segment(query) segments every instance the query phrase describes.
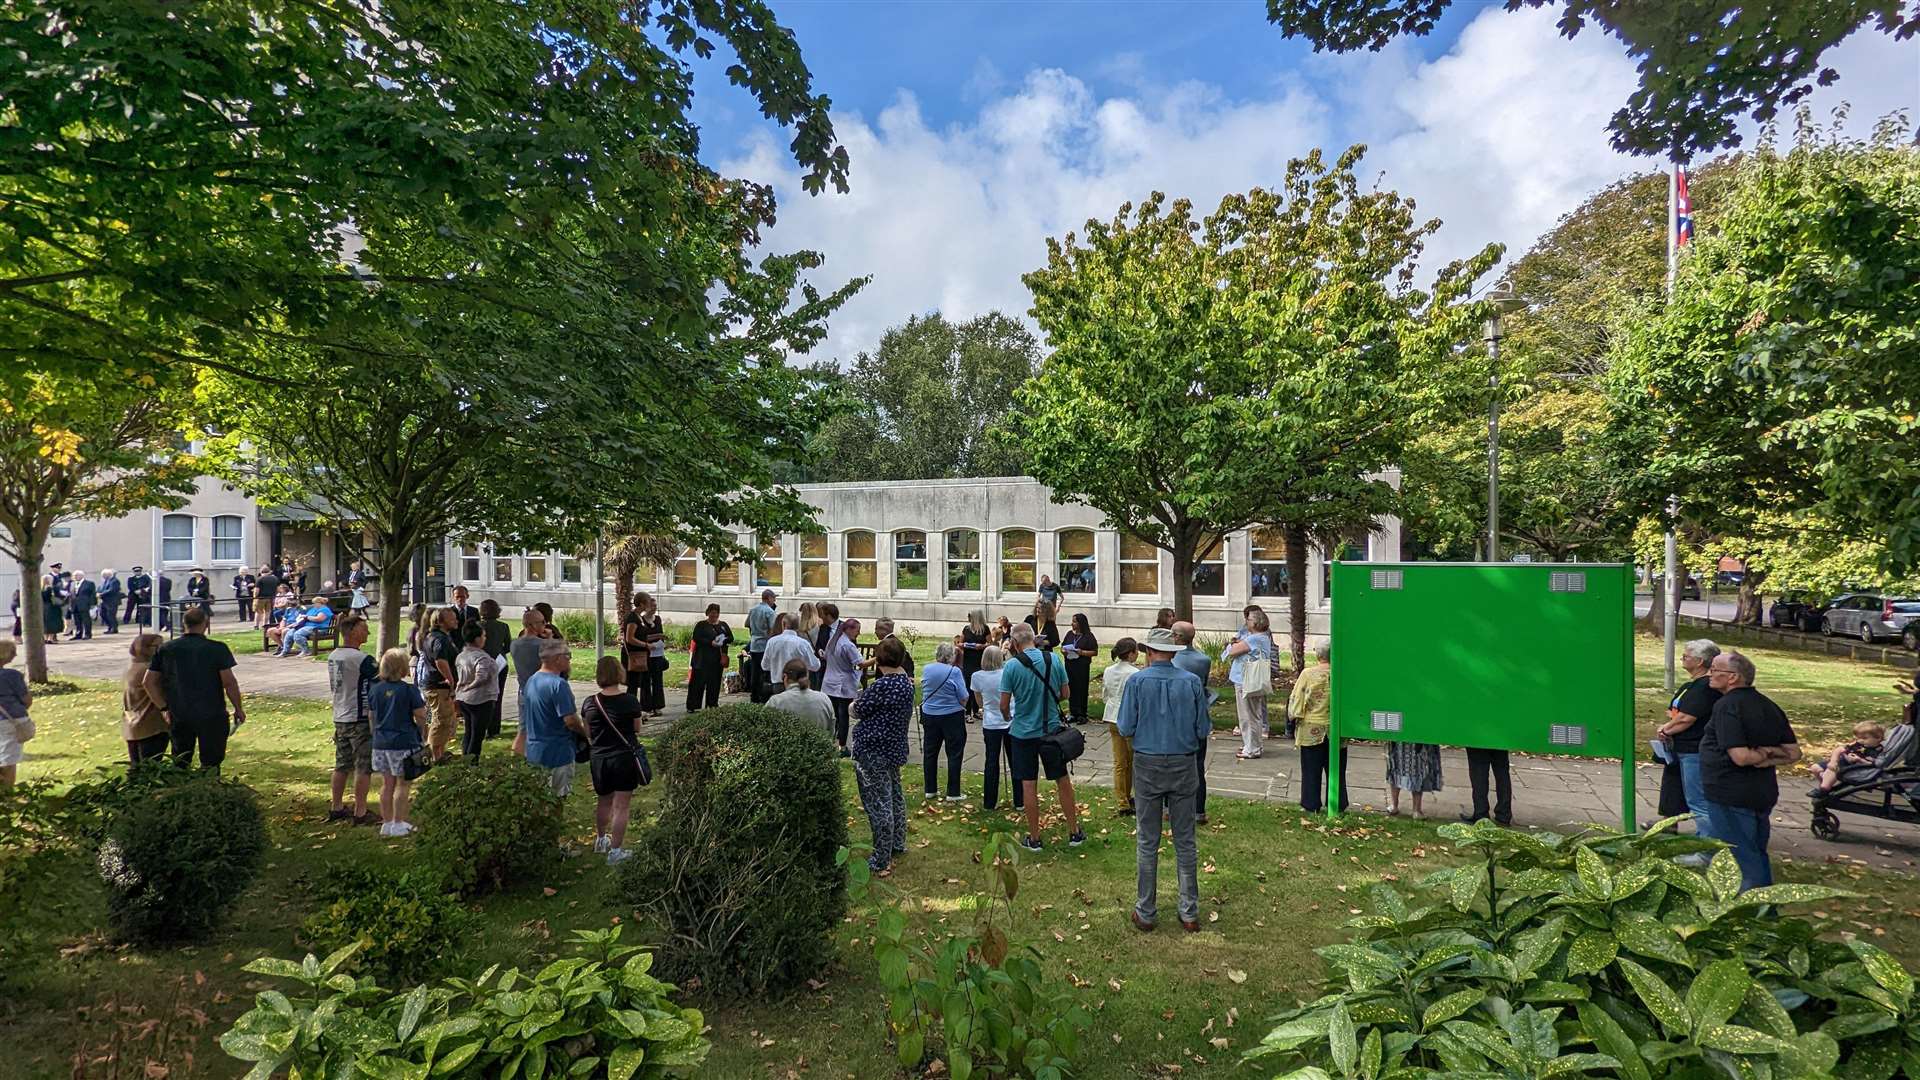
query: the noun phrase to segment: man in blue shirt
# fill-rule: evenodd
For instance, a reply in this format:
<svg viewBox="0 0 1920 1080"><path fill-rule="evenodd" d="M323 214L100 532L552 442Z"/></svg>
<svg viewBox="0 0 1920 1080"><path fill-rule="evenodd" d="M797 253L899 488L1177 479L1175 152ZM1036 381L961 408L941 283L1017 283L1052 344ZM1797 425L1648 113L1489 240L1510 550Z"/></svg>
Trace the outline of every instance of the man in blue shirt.
<svg viewBox="0 0 1920 1080"><path fill-rule="evenodd" d="M1211 726L1207 711L1207 692L1201 679L1174 664L1177 656L1191 650L1176 642L1171 630L1153 629L1144 642L1151 662L1129 679L1118 710L1116 732L1131 739L1134 753L1133 796L1137 814L1137 902L1130 917L1134 926L1144 932L1153 930L1157 914L1157 872L1163 810L1170 818L1178 880L1178 912L1181 925L1188 932L1198 932L1197 849L1195 831L1196 752L1204 746Z"/></svg>
<svg viewBox="0 0 1920 1080"><path fill-rule="evenodd" d="M563 640L549 639L541 644L539 652L541 667L524 684L520 697L520 729L515 741L515 750L522 753L530 763L546 771L550 788L557 797L565 799L570 791L575 771L575 743L570 731L586 738L588 730L580 717L567 677L570 670L570 647Z"/></svg>
<svg viewBox="0 0 1920 1080"><path fill-rule="evenodd" d="M1182 650L1174 654L1172 664L1198 677L1203 688L1207 686L1212 664L1207 654L1193 645L1196 631L1193 622L1181 620L1171 623L1172 642ZM1203 826L1209 823L1206 812L1207 798L1206 770L1208 745L1204 737L1195 757L1198 778L1195 799L1196 823ZM1209 711L1217 699L1217 692L1209 690L1206 694L1206 703Z"/></svg>
<svg viewBox="0 0 1920 1080"><path fill-rule="evenodd" d="M1021 785L1029 833L1019 843L1030 852L1044 849L1039 837L1038 776L1043 763L1047 778L1056 782L1069 831L1069 846L1080 846L1086 839L1078 823L1076 802L1066 762L1040 753L1043 736L1061 726L1058 701L1068 688L1064 663L1036 647L1033 628L1024 623L1015 624L1008 635L1010 660L1001 671L1001 715L1009 717L1009 757L1014 783Z"/></svg>
<svg viewBox="0 0 1920 1080"><path fill-rule="evenodd" d="M767 696L766 687L771 675L765 670L764 655L769 637L777 632L774 628L777 605L777 594L771 589L764 589L759 603L750 609L747 618L749 661L747 671L749 692L754 703L762 703Z"/></svg>

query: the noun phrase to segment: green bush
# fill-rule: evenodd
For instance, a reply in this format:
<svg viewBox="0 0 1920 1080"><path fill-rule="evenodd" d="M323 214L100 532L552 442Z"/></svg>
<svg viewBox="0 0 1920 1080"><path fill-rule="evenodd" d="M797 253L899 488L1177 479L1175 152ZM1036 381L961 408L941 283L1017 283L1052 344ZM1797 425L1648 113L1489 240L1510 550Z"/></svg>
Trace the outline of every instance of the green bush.
<svg viewBox="0 0 1920 1080"><path fill-rule="evenodd" d="M519 756L503 753L484 757L475 765L457 761L432 770L414 787L411 811L422 861L443 871L450 886L465 894L474 895L534 880L556 855L563 826L563 809L548 787L546 775Z"/></svg>
<svg viewBox="0 0 1920 1080"><path fill-rule="evenodd" d="M555 627L566 641L572 644L592 644L594 637L594 618L590 611L560 610L555 613ZM616 647L619 640L619 631L616 622L608 621L603 624L604 640L610 648Z"/></svg>
<svg viewBox="0 0 1920 1080"><path fill-rule="evenodd" d="M1350 920L1356 940L1318 949L1332 972L1324 997L1286 1014L1249 1057L1279 1055L1295 1066L1294 1077L1603 1076L1642 1080L1692 1080L1709 1077L1920 1077L1920 1021L1912 977L1891 956L1864 941L1830 942L1805 920L1771 915L1768 907L1851 895L1825 886L1783 884L1740 893L1740 874L1729 851L1720 850L1703 874L1677 866L1671 856L1718 846L1670 834L1676 817L1643 834L1524 834L1484 823L1441 826L1441 835L1480 856L1478 862L1430 875L1412 902L1385 884L1371 890L1375 913Z"/></svg>
<svg viewBox="0 0 1920 1080"><path fill-rule="evenodd" d="M661 970L676 981L722 997L779 993L818 973L831 957L833 931L846 911L846 879L835 857L847 840L839 764L829 737L816 726L781 711L745 704L700 711L677 724L657 746L654 760L665 785L659 809L617 874L618 890L634 909L658 921L662 930Z"/></svg>
<svg viewBox="0 0 1920 1080"><path fill-rule="evenodd" d="M355 979L344 972L358 946L349 946L321 961L309 954L302 963L268 957L247 964L245 971L296 981L302 988L292 992L264 991L219 1041L228 1056L254 1064L246 1080L264 1080L281 1074L302 1077L444 1077L460 1080L576 1078L618 1080L692 1076L709 1051L701 1012L675 1005L668 994L675 988L649 975L652 954L618 945L619 927L599 932L575 931L589 955L555 961L533 976L494 967L472 980L455 979L405 992L384 990L370 978Z"/></svg>
<svg viewBox="0 0 1920 1080"><path fill-rule="evenodd" d="M1016 825L995 819L974 861L985 877L971 904L976 922L965 930L943 928L909 940L903 892L887 885L892 901L881 907L873 940L876 964L888 1001L888 1023L900 1065L918 1074L934 1075L933 1061L955 1080L976 1076L1054 1080L1071 1076L1091 1015L1058 987L1048 987L1045 971L1032 948L1012 948L1013 904L1019 885ZM838 857L849 866L855 895L862 898L879 886L865 861L844 848Z"/></svg>
<svg viewBox="0 0 1920 1080"><path fill-rule="evenodd" d="M127 803L110 819L97 861L107 885L109 918L118 937L142 944L198 939L211 933L260 871L269 842L265 820L253 790L242 784L203 772L191 778L156 787L138 801Z"/></svg>
<svg viewBox="0 0 1920 1080"><path fill-rule="evenodd" d="M355 964L371 969L391 980L410 982L444 970L458 959L475 919L456 897L447 893L439 876L422 868L402 873L358 867L335 867L322 878L315 890L324 906L304 921L298 939L302 946L328 955L357 942L361 947L354 957Z"/></svg>

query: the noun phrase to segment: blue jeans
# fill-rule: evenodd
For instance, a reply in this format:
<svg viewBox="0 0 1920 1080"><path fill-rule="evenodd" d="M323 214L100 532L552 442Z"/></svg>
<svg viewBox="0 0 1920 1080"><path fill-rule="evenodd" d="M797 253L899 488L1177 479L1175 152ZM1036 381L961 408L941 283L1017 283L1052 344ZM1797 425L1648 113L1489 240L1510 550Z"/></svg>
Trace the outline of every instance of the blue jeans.
<svg viewBox="0 0 1920 1080"><path fill-rule="evenodd" d="M304 624L288 631L285 635L279 655L289 655L297 650L303 651L307 650L306 640L314 633L317 628L316 624Z"/></svg>
<svg viewBox="0 0 1920 1080"><path fill-rule="evenodd" d="M1714 834L1707 808L1709 804L1706 797L1698 752L1678 754L1678 759L1682 777L1685 800L1693 816L1696 834L1703 838L1713 838Z"/></svg>
<svg viewBox="0 0 1920 1080"><path fill-rule="evenodd" d="M1743 891L1771 885L1773 878L1767 851L1770 834L1770 821L1768 812L1729 806L1708 800L1706 805L1715 838L1728 844L1741 870Z"/></svg>

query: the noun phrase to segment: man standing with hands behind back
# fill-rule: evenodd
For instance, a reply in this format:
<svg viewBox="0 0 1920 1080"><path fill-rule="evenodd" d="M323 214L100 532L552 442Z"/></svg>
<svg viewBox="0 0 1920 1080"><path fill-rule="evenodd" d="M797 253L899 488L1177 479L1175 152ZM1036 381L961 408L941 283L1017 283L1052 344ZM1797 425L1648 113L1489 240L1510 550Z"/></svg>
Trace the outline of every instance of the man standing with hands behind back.
<svg viewBox="0 0 1920 1080"><path fill-rule="evenodd" d="M1798 761L1803 752L1781 707L1752 687L1756 671L1750 659L1735 650L1714 656L1707 671L1712 686L1723 695L1715 703L1699 749L1702 779L1713 837L1729 844L1741 870L1743 891L1773 884L1767 849L1770 836L1770 814L1778 798L1777 767Z"/></svg>
<svg viewBox="0 0 1920 1080"><path fill-rule="evenodd" d="M1129 918L1137 929L1150 933L1157 917L1157 873L1163 812L1170 818L1178 881L1178 916L1184 931L1199 931L1195 805L1198 782L1197 753L1210 733L1206 689L1200 678L1174 665L1174 657L1186 649L1169 630L1156 628L1148 632L1145 644L1150 663L1128 679L1115 724L1118 733L1133 740L1133 795L1137 817L1137 902Z"/></svg>
<svg viewBox="0 0 1920 1080"><path fill-rule="evenodd" d="M211 618L207 610L196 605L185 608L182 614L183 634L157 650L142 681L151 699L164 702L171 731L171 749L176 765L190 766L197 746L201 767L217 773L225 755L228 737L246 721L240 692L233 670L234 660L228 645L205 635ZM225 703L232 703L231 730Z"/></svg>

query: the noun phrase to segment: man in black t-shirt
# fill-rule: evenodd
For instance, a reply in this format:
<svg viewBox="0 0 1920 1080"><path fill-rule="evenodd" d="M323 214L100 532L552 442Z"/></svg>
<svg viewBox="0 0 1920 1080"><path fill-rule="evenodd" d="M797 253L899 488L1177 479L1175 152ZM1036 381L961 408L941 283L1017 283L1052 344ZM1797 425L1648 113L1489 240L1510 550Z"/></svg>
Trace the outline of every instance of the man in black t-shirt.
<svg viewBox="0 0 1920 1080"><path fill-rule="evenodd" d="M1679 770L1687 809L1693 814L1696 834L1706 838L1712 835L1701 774L1699 748L1715 705L1723 695L1712 686L1708 671L1713 660L1721 652L1711 640L1701 639L1685 643L1680 662L1691 680L1679 687L1670 702L1667 721L1656 732L1667 740ZM1705 865L1705 855L1685 857Z"/></svg>
<svg viewBox="0 0 1920 1080"><path fill-rule="evenodd" d="M1700 744L1700 767L1713 837L1727 843L1740 866L1744 890L1773 884L1767 852L1770 830L1770 814L1778 798L1777 767L1794 763L1802 753L1783 709L1752 687L1756 668L1743 654L1731 651L1716 656L1707 671L1713 687L1721 691Z"/></svg>
<svg viewBox="0 0 1920 1080"><path fill-rule="evenodd" d="M190 766L197 746L201 767L217 772L224 758L228 736L244 723L245 717L240 691L233 673L234 658L227 644L205 636L211 616L197 605L187 607L181 615L184 634L157 650L142 681L150 697L164 701L171 734L171 752L177 765ZM231 730L226 705L232 703Z"/></svg>

